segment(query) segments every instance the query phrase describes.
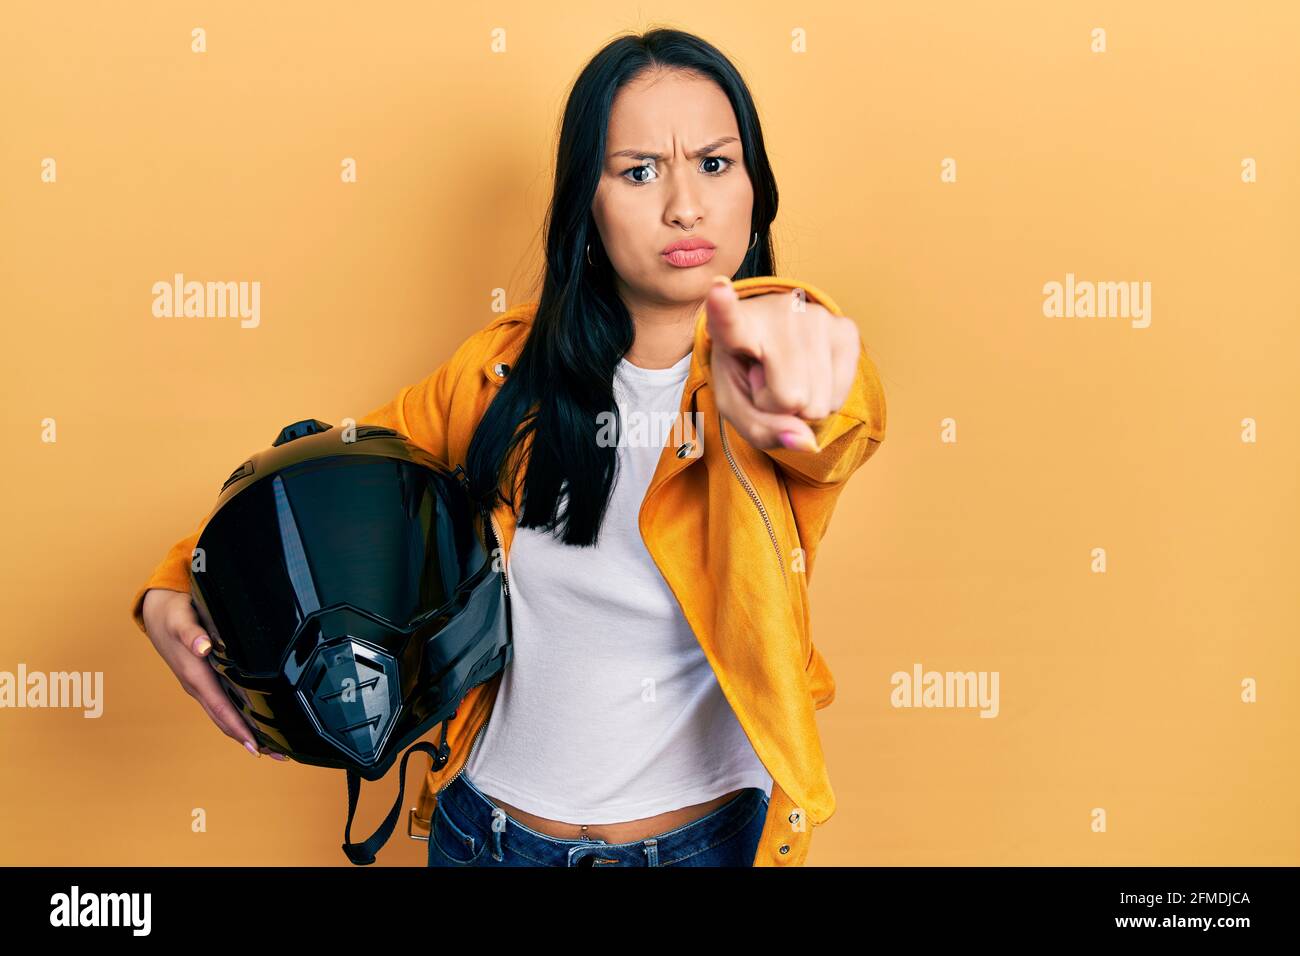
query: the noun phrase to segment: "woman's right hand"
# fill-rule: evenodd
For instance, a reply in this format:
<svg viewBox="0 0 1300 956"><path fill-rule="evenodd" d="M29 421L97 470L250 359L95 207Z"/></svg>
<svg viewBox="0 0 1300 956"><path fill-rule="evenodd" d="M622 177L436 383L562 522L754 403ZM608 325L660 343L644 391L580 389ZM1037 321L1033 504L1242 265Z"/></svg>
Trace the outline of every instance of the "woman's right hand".
<svg viewBox="0 0 1300 956"><path fill-rule="evenodd" d="M239 742L254 756L266 753L279 760L289 760L285 756L257 746L252 731L224 693L210 664L204 659L211 648L211 642L204 630L192 605L189 593L162 588L151 588L146 593L141 608L146 631L155 648L177 678L185 692L196 699L211 719L226 735Z"/></svg>

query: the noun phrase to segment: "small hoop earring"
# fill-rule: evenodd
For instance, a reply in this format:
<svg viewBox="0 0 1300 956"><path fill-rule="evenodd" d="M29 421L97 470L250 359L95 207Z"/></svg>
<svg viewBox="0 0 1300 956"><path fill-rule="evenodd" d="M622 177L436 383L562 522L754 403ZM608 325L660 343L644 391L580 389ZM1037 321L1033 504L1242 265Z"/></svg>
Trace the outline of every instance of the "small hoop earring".
<svg viewBox="0 0 1300 956"><path fill-rule="evenodd" d="M756 231L754 234L754 238L749 247L747 251L752 251L755 247L757 243L758 239L758 234Z"/></svg>
<svg viewBox="0 0 1300 956"><path fill-rule="evenodd" d="M591 259L590 252L590 242L586 246L586 258L589 264L594 267L594 264Z"/></svg>

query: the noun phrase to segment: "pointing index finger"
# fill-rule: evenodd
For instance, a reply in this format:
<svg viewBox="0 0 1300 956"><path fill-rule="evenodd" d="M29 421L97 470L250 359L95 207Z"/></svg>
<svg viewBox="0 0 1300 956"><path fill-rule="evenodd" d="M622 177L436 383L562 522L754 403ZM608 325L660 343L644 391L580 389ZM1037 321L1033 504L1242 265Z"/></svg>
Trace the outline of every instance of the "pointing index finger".
<svg viewBox="0 0 1300 956"><path fill-rule="evenodd" d="M730 352L746 354L758 358L757 343L753 341L749 323L744 322L744 313L739 307L740 299L729 278L720 275L715 277L705 299L708 334L714 348L722 348Z"/></svg>

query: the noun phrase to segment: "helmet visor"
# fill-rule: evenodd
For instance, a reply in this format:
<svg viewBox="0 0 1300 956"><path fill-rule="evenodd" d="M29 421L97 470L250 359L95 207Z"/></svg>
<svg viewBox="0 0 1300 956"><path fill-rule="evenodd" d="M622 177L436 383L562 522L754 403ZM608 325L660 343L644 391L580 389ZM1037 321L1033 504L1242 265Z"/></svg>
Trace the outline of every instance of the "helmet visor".
<svg viewBox="0 0 1300 956"><path fill-rule="evenodd" d="M316 611L346 604L404 630L419 618L446 606L465 582L480 570L489 558L475 530L469 498L453 476L401 459L348 454L302 462L262 479L228 500L207 524L200 541L206 569L195 576L227 657L247 674L274 674L303 621Z"/></svg>

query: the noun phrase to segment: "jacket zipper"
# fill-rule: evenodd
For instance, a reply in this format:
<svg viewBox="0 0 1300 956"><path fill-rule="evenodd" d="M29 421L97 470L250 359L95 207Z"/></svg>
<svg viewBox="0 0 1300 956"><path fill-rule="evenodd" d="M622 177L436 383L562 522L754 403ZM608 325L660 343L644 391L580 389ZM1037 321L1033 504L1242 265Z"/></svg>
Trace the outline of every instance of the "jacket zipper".
<svg viewBox="0 0 1300 956"><path fill-rule="evenodd" d="M435 799L463 773L473 752L478 740L487 724L486 718L476 734L467 753L465 761L455 775L451 778L441 787L435 792Z"/></svg>
<svg viewBox="0 0 1300 956"><path fill-rule="evenodd" d="M506 596L509 597L509 589L507 573L507 560L504 542L494 511L490 511L489 515L496 537L498 545L502 550L502 573L503 585Z"/></svg>
<svg viewBox="0 0 1300 956"><path fill-rule="evenodd" d="M734 473L756 506L762 518L774 548L783 578L788 586L788 579L780 546L769 517L760 497L749 482L732 455L727 436L724 419L719 412L718 419L724 453Z"/></svg>

